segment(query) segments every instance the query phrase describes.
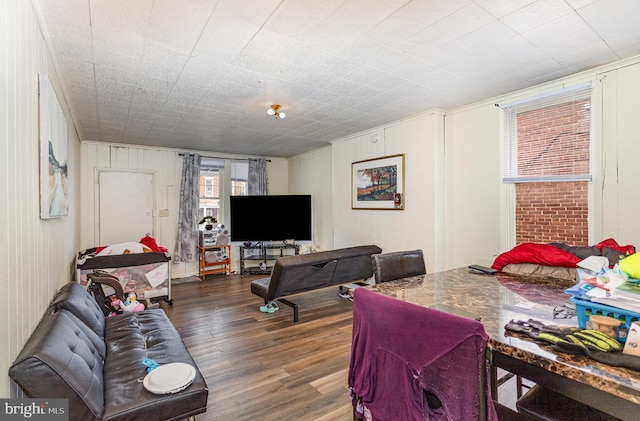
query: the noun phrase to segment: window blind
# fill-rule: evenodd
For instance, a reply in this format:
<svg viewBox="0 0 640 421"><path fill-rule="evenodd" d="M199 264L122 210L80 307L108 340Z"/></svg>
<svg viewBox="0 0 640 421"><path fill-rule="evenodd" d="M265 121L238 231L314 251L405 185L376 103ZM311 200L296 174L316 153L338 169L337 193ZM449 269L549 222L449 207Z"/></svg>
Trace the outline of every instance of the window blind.
<svg viewBox="0 0 640 421"><path fill-rule="evenodd" d="M239 180L246 181L248 178L248 168L249 164L247 160L241 161L233 161L231 167L231 180Z"/></svg>
<svg viewBox="0 0 640 421"><path fill-rule="evenodd" d="M589 157L591 101L591 82L558 91L547 93L521 101L500 105L504 112L504 120L505 128L503 144L504 150L504 165L503 182L508 183L586 181L591 181Z"/></svg>
<svg viewBox="0 0 640 421"><path fill-rule="evenodd" d="M213 158L201 157L201 172L216 171L221 170L225 168L225 164L224 160Z"/></svg>

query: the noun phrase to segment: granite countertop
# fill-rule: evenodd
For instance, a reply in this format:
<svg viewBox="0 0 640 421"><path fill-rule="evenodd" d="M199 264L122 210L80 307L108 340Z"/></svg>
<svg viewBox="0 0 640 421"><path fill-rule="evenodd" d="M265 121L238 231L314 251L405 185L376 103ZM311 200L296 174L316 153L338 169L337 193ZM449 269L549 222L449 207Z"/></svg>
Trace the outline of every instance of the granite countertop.
<svg viewBox="0 0 640 421"><path fill-rule="evenodd" d="M543 277L520 277L502 274L492 276L473 273L466 268L462 268L372 285L367 288L410 302L481 321L490 337L489 346L493 350L543 368L581 383L587 384L640 405L640 372L628 369L609 366L579 355L561 353L552 350L550 346L537 343L527 337L506 335L504 327L509 321L535 319L547 324L571 326L578 326L577 317L566 319L553 319L553 308L567 302L569 297L563 291L574 283L565 280ZM517 307L522 303L535 304L531 309Z"/></svg>

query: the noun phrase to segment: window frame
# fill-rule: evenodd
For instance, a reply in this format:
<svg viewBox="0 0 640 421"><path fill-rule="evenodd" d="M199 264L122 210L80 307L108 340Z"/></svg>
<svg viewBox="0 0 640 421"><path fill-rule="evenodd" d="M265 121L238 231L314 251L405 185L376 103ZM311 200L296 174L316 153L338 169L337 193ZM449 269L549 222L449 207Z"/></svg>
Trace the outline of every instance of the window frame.
<svg viewBox="0 0 640 421"><path fill-rule="evenodd" d="M602 231L602 225L596 218L598 211L596 203L598 203L598 195L594 188L594 180L600 180L599 164L601 159L599 155L601 139L598 129L601 116L601 110L599 101L601 100L601 84L594 85L592 80L583 83L579 81L576 85L548 91L507 103L494 104L503 111L500 116L502 138L501 147L501 163L502 171L501 175L502 187L501 200L503 204L501 211L503 221L500 238L501 248L506 250L512 248L516 245L516 188L517 184L547 182L559 183L573 181L587 182L588 198L587 202L588 240L591 245L594 235ZM517 162L517 154L513 155L514 149L517 153L517 144L511 145L506 141L510 126L510 115L504 110L510 107L537 101L542 104L544 99L551 100L561 98L559 94L569 94L563 101L559 101L558 104L569 102L578 98L570 99L571 92L585 90L589 93L585 96L590 100L589 147L589 161L588 174L541 176L514 176L508 173L509 167L513 162ZM535 108L542 108L554 104L549 102L545 105L540 105Z"/></svg>

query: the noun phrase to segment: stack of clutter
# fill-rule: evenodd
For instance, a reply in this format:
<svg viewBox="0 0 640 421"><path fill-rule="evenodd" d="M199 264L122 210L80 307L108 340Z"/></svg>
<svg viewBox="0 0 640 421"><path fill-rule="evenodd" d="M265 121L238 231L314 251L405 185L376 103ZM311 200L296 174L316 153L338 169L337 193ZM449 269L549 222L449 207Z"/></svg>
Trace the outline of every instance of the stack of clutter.
<svg viewBox="0 0 640 421"><path fill-rule="evenodd" d="M564 292L572 296L571 301L575 303L580 327L595 328L602 331L611 331L611 336L622 342L626 342L623 353L634 355L640 355L640 253L635 253L622 259L611 268L606 257L598 256L592 256L578 263L578 283Z"/></svg>
<svg viewBox="0 0 640 421"><path fill-rule="evenodd" d="M577 275L579 284L566 290L566 292L574 297L612 306L629 311L640 313L640 252L621 259L613 268L609 267L608 259L603 256L591 256L578 263Z"/></svg>
<svg viewBox="0 0 640 421"><path fill-rule="evenodd" d="M229 239L230 235L229 231L224 224L218 224L214 229L208 230L200 231L200 245L205 246L216 246L214 245L223 246L229 244Z"/></svg>

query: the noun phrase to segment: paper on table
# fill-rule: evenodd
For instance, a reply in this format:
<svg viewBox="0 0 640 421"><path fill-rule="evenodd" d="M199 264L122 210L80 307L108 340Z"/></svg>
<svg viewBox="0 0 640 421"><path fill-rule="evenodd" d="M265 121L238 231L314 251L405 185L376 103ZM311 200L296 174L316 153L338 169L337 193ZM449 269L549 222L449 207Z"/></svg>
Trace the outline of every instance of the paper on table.
<svg viewBox="0 0 640 421"><path fill-rule="evenodd" d="M604 269L609 268L609 261L607 257L603 256L590 256L585 259L577 263L577 266L592 271L593 273L597 273Z"/></svg>
<svg viewBox="0 0 640 421"><path fill-rule="evenodd" d="M527 309L530 309L534 307L535 305L535 303L527 302L520 302L515 304L515 308L516 307Z"/></svg>
<svg viewBox="0 0 640 421"><path fill-rule="evenodd" d="M609 295L607 290L600 288L593 288L586 293L587 296L594 298L604 298L608 296Z"/></svg>

